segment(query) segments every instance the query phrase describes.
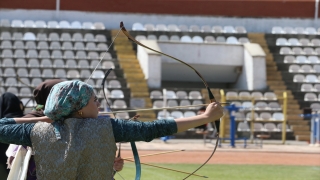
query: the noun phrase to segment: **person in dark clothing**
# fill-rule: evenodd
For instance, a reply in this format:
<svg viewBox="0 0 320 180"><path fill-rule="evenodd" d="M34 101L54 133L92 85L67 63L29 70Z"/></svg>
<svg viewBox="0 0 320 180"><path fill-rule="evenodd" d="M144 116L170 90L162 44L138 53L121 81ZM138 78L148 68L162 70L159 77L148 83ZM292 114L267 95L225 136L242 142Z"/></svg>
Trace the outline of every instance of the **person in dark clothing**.
<svg viewBox="0 0 320 180"><path fill-rule="evenodd" d="M7 93L2 94L0 98L0 118L8 118L21 117L25 114L23 114L24 108L22 103L19 98L15 95L9 92L5 92ZM0 178L0 180L4 180L7 179L7 176L9 172L9 169L5 168L7 167L6 163L7 163L6 151L9 146L9 144L0 143L0 164L1 172L6 174L2 175L1 173Z"/></svg>
<svg viewBox="0 0 320 180"><path fill-rule="evenodd" d="M0 116L1 118L8 117L22 117L24 108L22 103L19 98L15 95L9 92L5 92L7 93L2 94L0 100Z"/></svg>

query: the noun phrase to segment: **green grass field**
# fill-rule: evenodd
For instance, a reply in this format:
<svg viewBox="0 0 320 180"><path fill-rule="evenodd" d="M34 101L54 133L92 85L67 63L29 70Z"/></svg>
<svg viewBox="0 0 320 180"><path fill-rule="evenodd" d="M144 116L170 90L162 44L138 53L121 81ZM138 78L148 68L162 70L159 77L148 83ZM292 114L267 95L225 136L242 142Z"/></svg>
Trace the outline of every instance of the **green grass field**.
<svg viewBox="0 0 320 180"><path fill-rule="evenodd" d="M206 176L209 178L202 178L193 176L187 179L194 180L206 179L223 180L320 180L320 166L295 166L273 165L206 165L196 173L200 175ZM183 174L142 165L142 180L181 180L187 176ZM191 164L154 164L156 165L183 171L190 172L194 171L199 165ZM124 168L119 174L126 180L133 180L135 176L135 165L132 163L126 162ZM117 174L115 177L116 180L122 180L122 178Z"/></svg>

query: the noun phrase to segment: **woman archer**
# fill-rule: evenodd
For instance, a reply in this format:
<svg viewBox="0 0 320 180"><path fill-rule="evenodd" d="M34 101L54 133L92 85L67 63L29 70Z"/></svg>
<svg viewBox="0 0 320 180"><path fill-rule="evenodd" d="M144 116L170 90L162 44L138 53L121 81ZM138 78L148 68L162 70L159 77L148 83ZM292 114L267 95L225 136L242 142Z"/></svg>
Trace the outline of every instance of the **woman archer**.
<svg viewBox="0 0 320 180"><path fill-rule="evenodd" d="M184 131L190 128L205 124L219 118L223 115L223 110L219 103L211 103L203 114L197 116L172 120L159 120L151 122L145 122L129 121L118 119L110 119L106 117L97 118L100 104L97 99L91 86L80 81L64 81L54 86L49 95L46 103L44 113L47 117L31 118L4 118L0 120L0 142L18 144L33 147L37 169L37 177L40 179L112 179L113 173L113 163L115 158L116 148L115 142L149 141L162 136ZM30 124L30 122L39 122L35 124Z"/></svg>

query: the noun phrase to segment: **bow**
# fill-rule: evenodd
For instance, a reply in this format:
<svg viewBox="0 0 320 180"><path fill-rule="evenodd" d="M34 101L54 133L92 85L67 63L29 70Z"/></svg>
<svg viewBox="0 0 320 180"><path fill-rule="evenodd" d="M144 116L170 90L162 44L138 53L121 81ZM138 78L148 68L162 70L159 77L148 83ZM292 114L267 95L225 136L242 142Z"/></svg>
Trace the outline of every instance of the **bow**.
<svg viewBox="0 0 320 180"><path fill-rule="evenodd" d="M185 65L193 70L199 77L202 81L206 89L207 89L210 101L211 102L216 102L216 101L207 83L199 72L193 67L187 63L181 60L169 55L153 49L141 43L132 37L128 32L124 26L123 22L120 22L120 28L125 36L127 36L127 38L138 45L139 45L145 48L158 53L162 55L166 56L175 60ZM215 128L217 131L216 135L217 139L216 142L215 147L212 153L206 161L198 168L186 177L183 179L186 179L192 175L200 169L211 159L215 152L216 151L219 139L219 132L220 122L218 119L214 124Z"/></svg>

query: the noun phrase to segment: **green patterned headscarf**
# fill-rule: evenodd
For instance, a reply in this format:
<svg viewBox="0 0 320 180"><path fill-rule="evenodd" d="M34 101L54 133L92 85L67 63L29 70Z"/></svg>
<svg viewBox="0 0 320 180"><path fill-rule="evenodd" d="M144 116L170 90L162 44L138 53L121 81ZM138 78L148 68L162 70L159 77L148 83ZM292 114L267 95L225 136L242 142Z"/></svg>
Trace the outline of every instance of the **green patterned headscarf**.
<svg viewBox="0 0 320 180"><path fill-rule="evenodd" d="M78 111L87 105L91 97L94 92L92 86L85 83L77 80L78 81L65 81L57 84L53 86L47 99L44 112L45 115L54 121L53 126L54 124L57 137L59 140L60 138L59 126L63 123L64 119L73 113Z"/></svg>

